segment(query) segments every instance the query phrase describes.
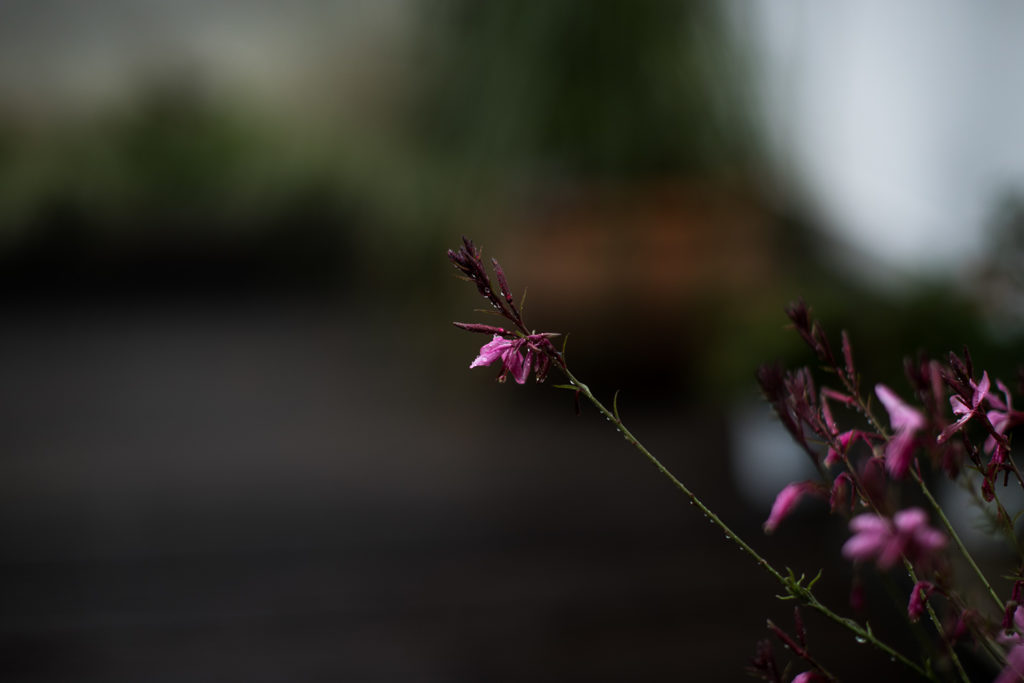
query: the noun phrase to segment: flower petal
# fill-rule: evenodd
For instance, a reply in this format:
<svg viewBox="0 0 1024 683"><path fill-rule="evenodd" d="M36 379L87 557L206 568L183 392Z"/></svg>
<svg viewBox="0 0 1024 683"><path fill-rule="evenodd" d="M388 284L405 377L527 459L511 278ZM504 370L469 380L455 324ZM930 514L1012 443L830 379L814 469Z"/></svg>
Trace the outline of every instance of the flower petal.
<svg viewBox="0 0 1024 683"><path fill-rule="evenodd" d="M904 477L911 464L914 447L914 435L912 431L905 429L899 431L890 439L885 452L886 468L894 478L900 479Z"/></svg>
<svg viewBox="0 0 1024 683"><path fill-rule="evenodd" d="M795 507L801 497L814 490L814 483L806 482L794 482L787 485L780 491L774 502L767 520L763 526L765 533L772 533L778 525Z"/></svg>
<svg viewBox="0 0 1024 683"><path fill-rule="evenodd" d="M892 426L896 430L905 428L914 430L922 428L925 423L923 415L900 399L893 391L883 384L877 384L876 393L888 412Z"/></svg>
<svg viewBox="0 0 1024 683"><path fill-rule="evenodd" d="M476 359L471 363L470 368L482 366L488 366L503 355L508 347L513 342L495 334L492 341L482 346Z"/></svg>

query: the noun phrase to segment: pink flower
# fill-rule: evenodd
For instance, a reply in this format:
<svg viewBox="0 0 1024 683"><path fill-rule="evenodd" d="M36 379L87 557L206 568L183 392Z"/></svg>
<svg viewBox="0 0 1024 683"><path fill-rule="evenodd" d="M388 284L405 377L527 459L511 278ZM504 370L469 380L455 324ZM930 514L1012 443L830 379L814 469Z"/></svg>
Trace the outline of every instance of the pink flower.
<svg viewBox="0 0 1024 683"><path fill-rule="evenodd" d="M503 383L509 374L518 383L523 385L532 370L538 382L544 382L553 361L558 362L558 353L550 339L559 335L552 333L536 333L524 337L510 338L494 333L493 340L482 346L476 359L471 363L470 368L490 365L500 359L504 368L497 379ZM461 328L472 329L470 325L458 324Z"/></svg>
<svg viewBox="0 0 1024 683"><path fill-rule="evenodd" d="M883 384L877 384L876 393L888 412L894 433L890 439L885 452L886 466L892 476L901 479L906 473L911 463L916 433L925 426L925 419L922 414L905 403L893 392Z"/></svg>
<svg viewBox="0 0 1024 683"><path fill-rule="evenodd" d="M857 561L875 560L881 570L889 569L903 556L913 563L927 560L946 545L946 536L928 525L926 513L919 508L911 508L897 513L892 520L870 513L860 515L851 519L849 526L854 535L843 545L842 552L846 558Z"/></svg>
<svg viewBox="0 0 1024 683"><path fill-rule="evenodd" d="M927 598L935 589L934 585L927 581L918 581L913 587L908 604L908 614L910 621L917 622L924 612Z"/></svg>
<svg viewBox="0 0 1024 683"><path fill-rule="evenodd" d="M987 372L984 372L980 382L975 384L972 379L971 384L973 391L970 406L965 402L961 396L955 395L950 398L952 412L960 417L957 421L945 428L936 441L941 444L962 428L972 418L979 413L982 403L988 396L991 385Z"/></svg>
<svg viewBox="0 0 1024 683"><path fill-rule="evenodd" d="M1006 665L997 678L993 683L1017 683L1024 678L1024 645L1017 645L1008 652Z"/></svg>
<svg viewBox="0 0 1024 683"><path fill-rule="evenodd" d="M819 484L809 481L791 483L784 487L777 496L774 502L768 519L764 524L763 528L766 533L772 533L778 525L793 509L801 497L807 494L822 495Z"/></svg>
<svg viewBox="0 0 1024 683"><path fill-rule="evenodd" d="M495 334L492 340L480 348L480 352L476 359L471 363L470 368L490 365L500 358L503 364L503 369L498 381L503 381L509 373L517 383L524 384L529 374L532 358L532 352L528 351L525 359L519 351L524 344L525 339L507 339Z"/></svg>
<svg viewBox="0 0 1024 683"><path fill-rule="evenodd" d="M986 416L997 434L1003 437L1008 429L1020 423L1024 414L1012 408L1011 397L1008 389L1002 382L997 380L996 384L1002 393L1005 400L1000 400L991 392L988 397L989 403L994 409L988 412ZM986 440L983 447L986 453L992 453L997 447L996 439L990 435Z"/></svg>

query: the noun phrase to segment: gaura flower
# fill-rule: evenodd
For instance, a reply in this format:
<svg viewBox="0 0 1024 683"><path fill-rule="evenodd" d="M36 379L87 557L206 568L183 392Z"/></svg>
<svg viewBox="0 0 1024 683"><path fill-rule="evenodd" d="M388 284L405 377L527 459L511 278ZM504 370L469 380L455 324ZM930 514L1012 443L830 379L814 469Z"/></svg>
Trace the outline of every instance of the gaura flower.
<svg viewBox="0 0 1024 683"><path fill-rule="evenodd" d="M879 383L876 387L876 393L889 414L890 420L894 433L887 444L885 454L886 466L893 477L902 478L910 467L917 432L925 426L925 418L921 413L908 405L886 386Z"/></svg>
<svg viewBox="0 0 1024 683"><path fill-rule="evenodd" d="M1024 413L1013 409L1009 391L1003 382L997 380L996 384L1006 400L1000 400L992 391L988 396L989 403L994 409L988 412L986 416L997 434L1004 436L1007 430L1020 423L1024 417ZM986 453L992 453L996 450L997 444L996 440L993 436L989 435L984 444L983 448Z"/></svg>
<svg viewBox="0 0 1024 683"><path fill-rule="evenodd" d="M555 352L550 340L551 333L540 333L518 338L507 338L495 333L492 340L482 346L478 355L471 364L470 368L490 365L500 359L504 368L498 378L502 383L509 374L519 384L524 384L531 370L535 372L537 381L543 382L551 365L551 354Z"/></svg>
<svg viewBox="0 0 1024 683"><path fill-rule="evenodd" d="M849 559L857 561L875 560L881 570L890 569L903 555L914 564L929 560L935 553L943 548L947 541L945 535L929 526L926 513L921 508L910 508L899 512L891 520L872 513L862 514L850 520L849 527L855 534L843 545L842 554Z"/></svg>
<svg viewBox="0 0 1024 683"><path fill-rule="evenodd" d="M479 354L469 367L490 366L495 361L500 359L504 367L498 381L503 381L509 373L517 383L524 384L528 376L532 359L532 353L528 351L525 359L520 352L525 339L507 339L495 334L492 341L482 346Z"/></svg>
<svg viewBox="0 0 1024 683"><path fill-rule="evenodd" d="M991 385L986 371L979 383L970 382L973 392L969 406L960 395L955 395L950 398L951 411L959 417L954 423L945 428L936 441L941 444L962 428L971 419L980 412L983 401L988 397Z"/></svg>

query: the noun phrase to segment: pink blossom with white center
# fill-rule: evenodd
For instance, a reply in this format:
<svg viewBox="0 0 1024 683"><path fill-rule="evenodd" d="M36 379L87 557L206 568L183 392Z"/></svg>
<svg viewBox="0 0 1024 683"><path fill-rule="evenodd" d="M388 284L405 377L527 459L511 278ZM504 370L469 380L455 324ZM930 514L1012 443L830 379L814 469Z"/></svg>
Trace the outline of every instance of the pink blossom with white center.
<svg viewBox="0 0 1024 683"><path fill-rule="evenodd" d="M885 453L886 466L893 477L902 478L910 467L917 432L925 426L925 418L920 412L906 404L893 391L883 384L877 384L876 393L888 412L894 433L888 442Z"/></svg>
<svg viewBox="0 0 1024 683"><path fill-rule="evenodd" d="M903 556L915 564L929 559L946 545L947 540L945 535L929 526L926 513L921 508L910 508L899 512L891 520L872 513L862 514L850 520L849 526L854 535L843 545L842 552L846 558L857 561L875 560L881 570L889 569Z"/></svg>

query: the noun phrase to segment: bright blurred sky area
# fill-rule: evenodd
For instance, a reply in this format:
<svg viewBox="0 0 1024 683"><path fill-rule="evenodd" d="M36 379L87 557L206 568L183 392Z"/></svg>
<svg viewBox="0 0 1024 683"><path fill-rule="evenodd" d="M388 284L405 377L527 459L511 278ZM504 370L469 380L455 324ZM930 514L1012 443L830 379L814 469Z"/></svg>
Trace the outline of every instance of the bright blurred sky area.
<svg viewBox="0 0 1024 683"><path fill-rule="evenodd" d="M1024 5L1010 2L970 3L946 1L886 2L882 0L824 3L809 0L783 0L767 3L743 3L739 10L742 30L750 36L773 156L807 193L811 204L858 250L889 265L918 270L960 264L984 250L983 230L1001 199L1024 186L1024 138L1019 135L1020 121L1024 120L1024 42L1020 39Z"/></svg>
<svg viewBox="0 0 1024 683"><path fill-rule="evenodd" d="M983 230L1001 199L1024 187L1024 138L1016 133L1024 115L1024 42L1020 38L1024 5L1010 2L925 2L777 0L733 5L738 43L752 62L754 88L763 105L764 132L781 186L802 196L828 227L852 248L852 254L911 271L961 265L986 247ZM290 102L302 91L311 96L324 84L365 77L366 53L378 59L394 53L422 7L410 0L331 2L313 1L161 0L8 0L0 4L0 99L32 108L50 103L72 108L123 95L124 84L174 69L196 69L215 82L230 82L265 96L281 91Z"/></svg>

